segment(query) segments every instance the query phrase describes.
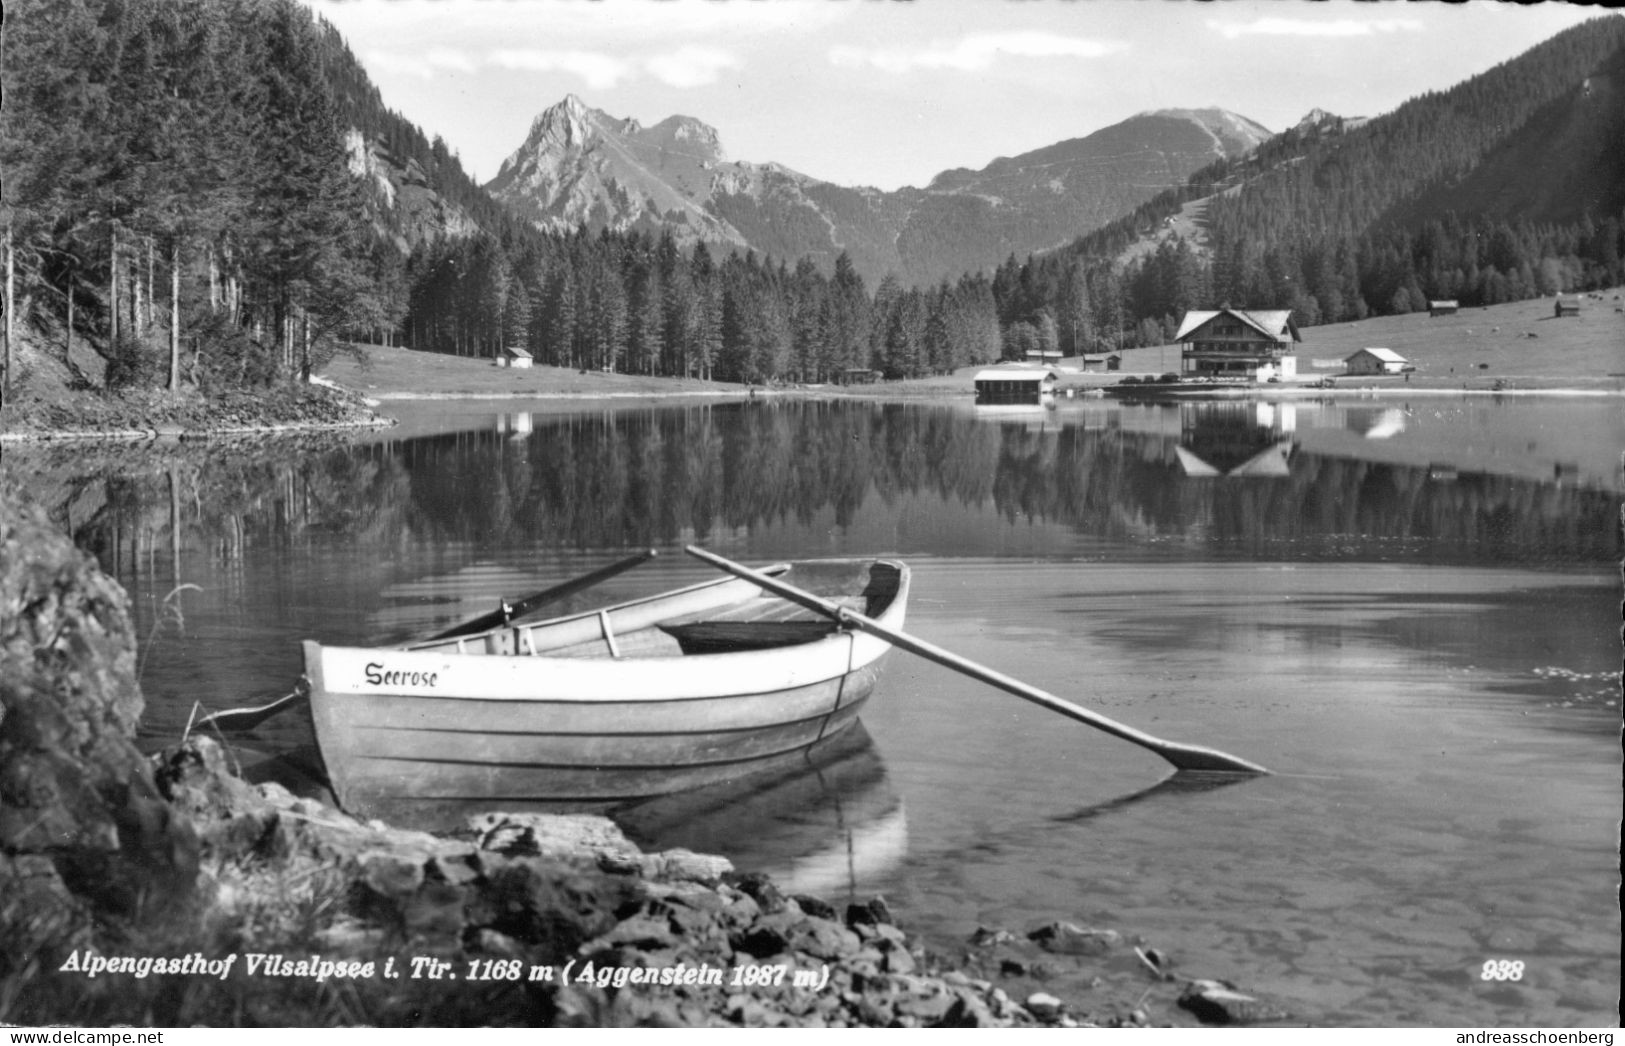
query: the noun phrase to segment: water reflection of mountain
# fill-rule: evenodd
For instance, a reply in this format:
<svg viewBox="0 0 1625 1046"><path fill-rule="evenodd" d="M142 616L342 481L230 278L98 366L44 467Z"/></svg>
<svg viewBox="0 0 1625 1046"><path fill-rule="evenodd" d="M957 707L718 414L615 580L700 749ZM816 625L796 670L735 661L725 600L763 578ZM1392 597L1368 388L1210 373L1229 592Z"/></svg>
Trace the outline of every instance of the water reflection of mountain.
<svg viewBox="0 0 1625 1046"><path fill-rule="evenodd" d="M760 527L807 531L809 547L825 543L829 525L846 528L906 500L940 514L1045 520L1100 539L1147 548L1314 558L1402 557L1457 562L1613 562L1621 551L1614 493L1582 485L1460 470L1441 483L1438 463L1412 465L1359 457L1359 448L1392 444L1351 429L1332 455L1298 441L1284 474L1258 480L1236 475L1236 466L1295 437L1284 414L1261 426L1257 416L1096 406L1061 424L991 423L950 407L854 402L779 402L535 415L530 423L348 446L193 456L137 467L106 462L79 471L71 458L42 459L8 448L7 469L38 472L34 487L78 540L125 576L174 548L202 554L223 567L242 560L245 550L453 548L487 545L596 549L667 545ZM982 546L951 549L956 554L997 554L998 528L979 525L966 530ZM1180 448L1232 477L1220 482L1191 478ZM352 555L340 579L386 567L377 555L361 563ZM1375 414L1371 429L1392 431L1393 419Z"/></svg>

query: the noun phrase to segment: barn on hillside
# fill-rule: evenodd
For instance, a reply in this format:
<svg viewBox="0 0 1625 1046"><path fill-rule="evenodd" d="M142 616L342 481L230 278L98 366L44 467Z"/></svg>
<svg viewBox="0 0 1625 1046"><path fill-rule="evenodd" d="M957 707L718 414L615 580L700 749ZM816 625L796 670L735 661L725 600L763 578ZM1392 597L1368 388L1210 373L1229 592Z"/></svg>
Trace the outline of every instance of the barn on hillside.
<svg viewBox="0 0 1625 1046"><path fill-rule="evenodd" d="M533 363L532 353L523 348L515 346L508 346L501 350L495 361L497 366L518 369L529 369Z"/></svg>
<svg viewBox="0 0 1625 1046"><path fill-rule="evenodd" d="M1397 374L1414 369L1405 358L1390 348L1368 347L1358 350L1344 360L1346 372L1351 375L1368 375Z"/></svg>

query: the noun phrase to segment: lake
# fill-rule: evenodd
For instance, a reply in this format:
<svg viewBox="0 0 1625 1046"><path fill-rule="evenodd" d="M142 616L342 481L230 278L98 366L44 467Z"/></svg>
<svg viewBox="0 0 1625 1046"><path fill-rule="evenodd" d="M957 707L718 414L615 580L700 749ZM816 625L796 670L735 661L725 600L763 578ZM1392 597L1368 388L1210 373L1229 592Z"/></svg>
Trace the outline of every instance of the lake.
<svg viewBox="0 0 1625 1046"><path fill-rule="evenodd" d="M962 404L794 400L682 405L431 403L392 406L402 425L362 436L128 448L7 448L6 457L58 519L131 593L148 704L141 741L150 750L178 739L195 710L258 703L287 691L300 671L298 639L380 644L448 625L646 547L662 555L566 606L641 594L710 576L679 547L695 542L742 561L886 553L914 566L909 631L1160 737L1218 747L1276 772L1219 787L1190 787L1155 755L897 651L856 733L798 772L650 803L622 817L643 844L713 850L833 901L884 894L904 925L950 955L980 926L1022 932L1055 919L1114 929L1167 953L1181 977L1230 977L1315 1025L1615 1025L1619 1016L1620 458L1625 422L1614 398L1418 396L1167 404L1082 400L986 412ZM292 716L266 723L245 744L274 755L309 745L309 726ZM1092 987L1061 978L1042 987L1087 1006ZM1484 980L1485 962L1522 962L1519 980ZM1192 1023L1172 1008L1152 1020Z"/></svg>

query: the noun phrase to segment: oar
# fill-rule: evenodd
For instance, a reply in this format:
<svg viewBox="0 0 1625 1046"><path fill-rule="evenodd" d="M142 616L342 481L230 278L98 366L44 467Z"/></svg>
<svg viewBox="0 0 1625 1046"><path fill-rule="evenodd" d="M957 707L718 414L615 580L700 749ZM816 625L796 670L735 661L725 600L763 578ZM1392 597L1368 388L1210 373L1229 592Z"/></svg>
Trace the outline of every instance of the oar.
<svg viewBox="0 0 1625 1046"><path fill-rule="evenodd" d="M657 556L657 550L649 550L608 565L581 577L563 583L512 604L502 602L498 609L429 637L430 641L474 634L502 626L514 619L528 614L545 605L556 602L642 564Z"/></svg>
<svg viewBox="0 0 1625 1046"><path fill-rule="evenodd" d="M1262 774L1270 773L1266 768L1210 748L1166 741L1125 725L987 667L981 665L798 588L693 546L686 546L687 553L802 606L828 616L837 621L887 641L893 645L1157 753L1180 771Z"/></svg>
<svg viewBox="0 0 1625 1046"><path fill-rule="evenodd" d="M658 555L656 550L650 549L510 604L504 602L494 611L429 637L430 640L449 639L497 628L512 620L570 596L648 561ZM194 727L238 731L251 729L275 715L308 700L308 687L302 679L293 691L265 705L246 708L224 710L199 719Z"/></svg>

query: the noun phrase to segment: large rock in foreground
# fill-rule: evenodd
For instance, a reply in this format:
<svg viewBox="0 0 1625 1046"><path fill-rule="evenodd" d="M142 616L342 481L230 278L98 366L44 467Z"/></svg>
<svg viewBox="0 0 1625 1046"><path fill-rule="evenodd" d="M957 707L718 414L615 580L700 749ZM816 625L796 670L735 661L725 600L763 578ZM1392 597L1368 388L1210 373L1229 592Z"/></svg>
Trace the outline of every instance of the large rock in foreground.
<svg viewBox="0 0 1625 1046"><path fill-rule="evenodd" d="M989 982L928 974L928 958L897 926L881 900L850 906L843 917L816 897L787 897L764 875L736 872L725 858L678 850L646 854L605 817L492 813L473 817L464 831L441 836L362 821L269 783L252 789L232 776L222 752L208 737L195 737L162 757L157 782L178 811L196 823L217 881L204 924L287 928L289 934L230 940L224 947L240 952L311 956L372 971L347 982L351 1009L334 1023L571 1026L1017 1026L1041 1022ZM249 977L190 995L183 1007L165 1014L172 1022L212 1024L224 1013L250 1013L257 1022L276 1023L320 1003L320 986L294 978L279 984ZM324 913L311 923L287 917L293 907ZM205 955L224 946L220 941L201 941Z"/></svg>
<svg viewBox="0 0 1625 1046"><path fill-rule="evenodd" d="M156 913L188 894L197 870L198 845L189 823L175 817L154 786L151 769L131 740L143 705L135 675L136 648L123 590L88 556L74 547L12 481L0 479L0 940L0 970L27 948L19 946L67 918L78 902L120 918Z"/></svg>

